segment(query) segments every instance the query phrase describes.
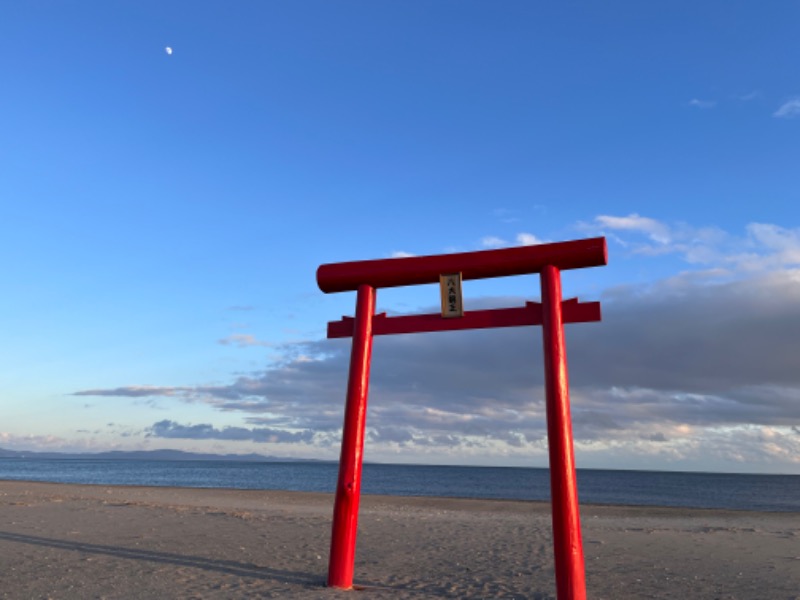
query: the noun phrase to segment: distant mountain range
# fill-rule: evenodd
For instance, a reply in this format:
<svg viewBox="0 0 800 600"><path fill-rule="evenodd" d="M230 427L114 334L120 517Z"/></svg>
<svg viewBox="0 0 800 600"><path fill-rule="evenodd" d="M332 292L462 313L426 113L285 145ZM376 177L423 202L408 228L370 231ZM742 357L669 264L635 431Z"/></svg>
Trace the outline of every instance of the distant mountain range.
<svg viewBox="0 0 800 600"><path fill-rule="evenodd" d="M177 461L227 461L250 462L336 462L313 459L302 459L286 457L267 456L253 453L247 454L212 454L188 452L177 450L127 451L114 451L94 453L29 452L8 450L0 448L0 459L85 459L108 460L154 460Z"/></svg>

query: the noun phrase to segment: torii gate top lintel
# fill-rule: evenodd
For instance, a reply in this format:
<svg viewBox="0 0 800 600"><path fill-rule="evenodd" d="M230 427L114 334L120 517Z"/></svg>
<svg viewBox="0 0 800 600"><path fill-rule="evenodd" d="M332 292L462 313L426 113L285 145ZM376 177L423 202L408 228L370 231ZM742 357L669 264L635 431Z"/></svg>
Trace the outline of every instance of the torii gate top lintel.
<svg viewBox="0 0 800 600"><path fill-rule="evenodd" d="M317 271L318 286L325 293L352 291L364 284L379 288L438 283L441 274L460 272L464 280L520 275L540 272L547 265L563 270L607 265L607 245L604 237L578 240L500 249L447 254L334 263L321 265Z"/></svg>

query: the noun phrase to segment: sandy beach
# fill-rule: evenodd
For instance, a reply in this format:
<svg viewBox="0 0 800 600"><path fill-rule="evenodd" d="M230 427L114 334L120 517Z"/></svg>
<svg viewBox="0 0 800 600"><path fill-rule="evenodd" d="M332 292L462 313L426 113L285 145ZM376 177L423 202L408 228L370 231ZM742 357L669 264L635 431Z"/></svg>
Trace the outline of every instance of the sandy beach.
<svg viewBox="0 0 800 600"><path fill-rule="evenodd" d="M347 592L325 588L332 502L332 495L290 492L94 486L0 481L0 597L12 599L67 598L313 598L337 600L345 598L506 598L547 599L555 597L549 505L541 503L370 496L363 497L355 581L363 589ZM589 598L603 599L655 598L763 600L800 599L800 514L595 506L582 506L583 533Z"/></svg>

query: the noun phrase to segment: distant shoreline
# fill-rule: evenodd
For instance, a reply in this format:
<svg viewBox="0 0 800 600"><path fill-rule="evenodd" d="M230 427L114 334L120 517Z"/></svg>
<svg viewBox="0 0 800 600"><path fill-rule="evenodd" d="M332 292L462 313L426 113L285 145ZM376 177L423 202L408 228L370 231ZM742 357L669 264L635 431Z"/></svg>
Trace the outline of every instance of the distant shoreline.
<svg viewBox="0 0 800 600"><path fill-rule="evenodd" d="M322 462L269 462L198 460L132 460L94 459L9 458L0 461L0 479L83 484L177 487L188 489L237 489L330 492L336 488L338 464ZM779 512L800 512L800 476L717 474L578 469L579 500L588 505L658 506ZM386 496L496 499L550 502L550 475L548 469L504 467L460 467L425 465L405 465L369 463L365 464L361 493Z"/></svg>
<svg viewBox="0 0 800 600"><path fill-rule="evenodd" d="M253 489L214 487L200 487L172 485L109 484L101 483L74 483L0 478L0 488L4 485L22 484L36 486L57 486L62 489L77 488L86 488L88 494L90 490L113 489L134 491L197 492L229 494L249 494L271 496L276 495L316 501L326 499L333 508L334 492L316 492L275 489ZM627 515L639 513L643 516L683 516L690 514L697 516L704 514L719 516L734 516L742 514L800 516L800 511L774 511L749 509L717 508L658 505L615 504L580 501L581 511L596 509L604 511L623 513ZM452 508L450 503L463 504L467 509L479 505L484 509L489 510L494 506L519 504L527 509L534 507L550 514L550 500L524 500L501 498L484 498L449 496L406 495L362 493L361 498L379 502L384 501L394 504L414 506L433 506L444 505Z"/></svg>
<svg viewBox="0 0 800 600"><path fill-rule="evenodd" d="M282 457L254 454L209 454L172 450L132 451L116 451L93 453L27 452L7 450L0 448L0 459L51 460L117 460L122 461L141 460L187 462L212 461L210 462L279 463L338 464L338 460L309 458ZM763 477L800 477L800 473L775 473L724 471L682 470L619 469L603 467L585 467L577 466L577 471L617 472L710 475L756 476ZM376 465L392 467L438 467L476 469L516 469L549 470L549 466L492 465L470 465L439 463L416 463L364 461L363 465Z"/></svg>

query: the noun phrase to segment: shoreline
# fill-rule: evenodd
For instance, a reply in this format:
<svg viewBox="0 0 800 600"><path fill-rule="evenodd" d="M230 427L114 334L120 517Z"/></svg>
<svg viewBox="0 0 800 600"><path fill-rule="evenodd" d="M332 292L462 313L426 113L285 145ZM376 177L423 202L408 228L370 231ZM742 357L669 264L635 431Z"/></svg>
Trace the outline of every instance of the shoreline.
<svg viewBox="0 0 800 600"><path fill-rule="evenodd" d="M243 598L247 597L354 598L353 593L325 588L333 493L227 489L69 484L4 480L0 482L0 598ZM797 513L607 505L580 505L588 596L594 598L719 598L745 600L800 598L800 520ZM540 600L555 598L549 502L366 495L362 496L355 575L359 598L534 598Z"/></svg>
<svg viewBox="0 0 800 600"><path fill-rule="evenodd" d="M187 486L90 483L77 483L19 479L0 479L0 486L4 484L20 484L85 487L90 488L104 488L174 490L180 490L206 492L256 493L261 494L293 494L311 497L319 496L329 498L332 512L334 492L317 492L293 490ZM693 506L682 506L585 502L579 501L581 511L592 508L630 510L642 509L650 513L654 511L682 511L737 514L742 513L773 515L794 515L800 518L800 510L766 510ZM453 501L458 502L515 503L526 506L539 505L550 508L550 501L540 500L526 500L502 498L481 498L462 496L410 495L394 494L371 494L361 492L362 503L366 498L406 500L425 503L448 502Z"/></svg>

